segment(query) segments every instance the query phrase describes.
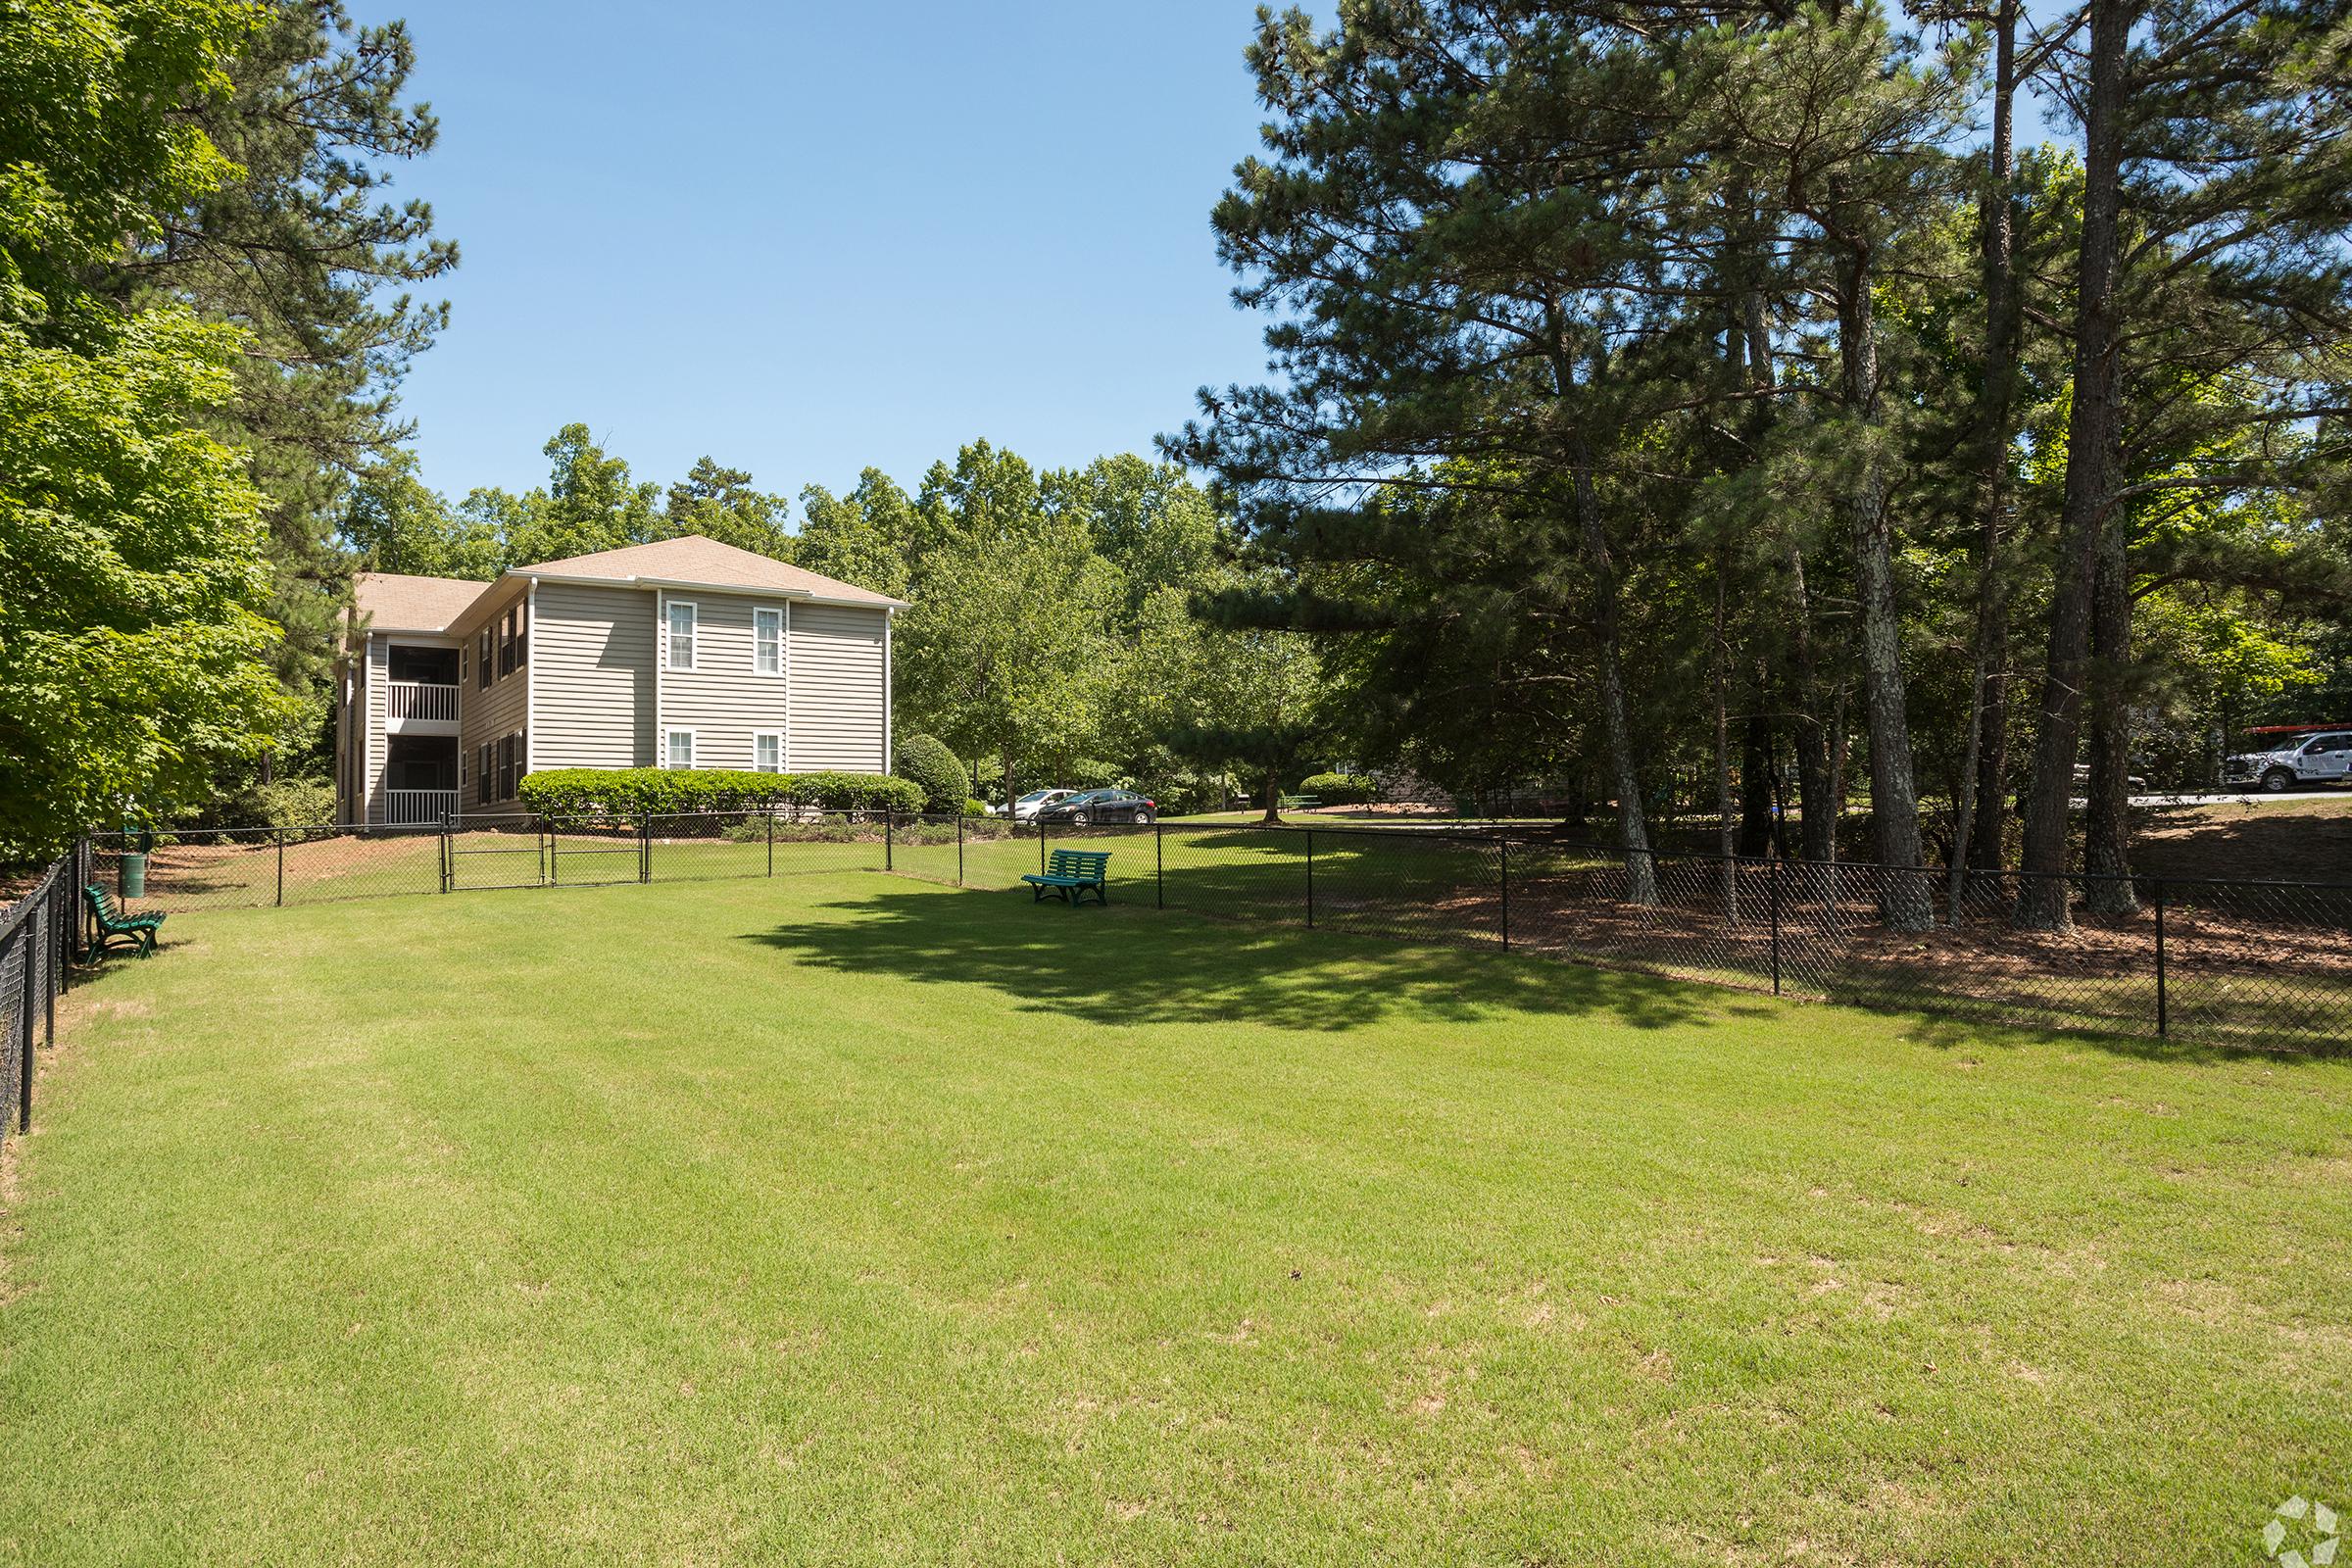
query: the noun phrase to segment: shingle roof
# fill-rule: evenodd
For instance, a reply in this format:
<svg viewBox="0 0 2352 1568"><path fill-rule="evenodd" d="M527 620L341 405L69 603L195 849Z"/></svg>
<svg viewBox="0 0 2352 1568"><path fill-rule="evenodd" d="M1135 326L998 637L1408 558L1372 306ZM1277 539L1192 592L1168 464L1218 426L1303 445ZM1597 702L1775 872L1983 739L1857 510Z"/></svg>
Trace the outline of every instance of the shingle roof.
<svg viewBox="0 0 2352 1568"><path fill-rule="evenodd" d="M762 589L880 608L904 605L902 601L699 535L688 535L515 568L520 574L601 578L621 581L643 579L725 588Z"/></svg>
<svg viewBox="0 0 2352 1568"><path fill-rule="evenodd" d="M477 581L393 573L360 572L355 579L354 600L356 612L378 630L440 631L456 619L490 585Z"/></svg>

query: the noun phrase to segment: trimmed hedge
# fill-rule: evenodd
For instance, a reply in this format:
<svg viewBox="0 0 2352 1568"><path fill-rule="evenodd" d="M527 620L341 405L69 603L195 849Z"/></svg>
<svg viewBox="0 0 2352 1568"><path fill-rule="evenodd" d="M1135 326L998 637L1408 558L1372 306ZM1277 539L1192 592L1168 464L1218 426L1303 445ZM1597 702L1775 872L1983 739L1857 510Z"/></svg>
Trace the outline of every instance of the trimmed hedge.
<svg viewBox="0 0 2352 1568"><path fill-rule="evenodd" d="M775 806L805 807L827 810L920 812L925 803L922 788L908 780L876 773L825 772L779 774L718 769L625 768L619 769L566 768L528 773L518 785L518 797L526 809L551 816L754 810Z"/></svg>
<svg viewBox="0 0 2352 1568"><path fill-rule="evenodd" d="M1298 787L1298 795L1316 797L1322 805L1353 805L1367 803L1374 797L1376 785L1369 775L1326 772L1306 777Z"/></svg>
<svg viewBox="0 0 2352 1568"><path fill-rule="evenodd" d="M925 810L942 813L956 812L969 795L969 782L962 764L945 743L928 734L914 734L904 739L895 750L894 772L919 786L925 795Z"/></svg>

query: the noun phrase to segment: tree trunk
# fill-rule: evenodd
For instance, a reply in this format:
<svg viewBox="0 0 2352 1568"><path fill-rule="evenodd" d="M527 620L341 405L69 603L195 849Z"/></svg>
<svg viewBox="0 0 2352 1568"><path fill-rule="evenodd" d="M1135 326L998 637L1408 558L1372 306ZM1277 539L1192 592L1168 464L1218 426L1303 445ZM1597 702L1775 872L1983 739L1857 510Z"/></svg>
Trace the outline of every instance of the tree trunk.
<svg viewBox="0 0 2352 1568"><path fill-rule="evenodd" d="M1265 774L1265 807L1261 822L1268 824L1280 823L1280 768L1269 764Z"/></svg>
<svg viewBox="0 0 2352 1568"><path fill-rule="evenodd" d="M2085 822L2085 901L2090 909L2104 916L2127 916L2136 912L2137 903L2130 877L2129 721L2127 679L2130 656L2130 595L2122 512L2113 508L2103 535L2095 576L2092 619L2094 665L2089 693L2089 750Z"/></svg>
<svg viewBox="0 0 2352 1568"><path fill-rule="evenodd" d="M2006 693L2008 589L2001 553L2010 503L2009 466L2018 312L2015 308L2013 258L2017 216L2013 149L2017 0L2003 0L1996 12L1991 142L1986 159L1986 185L1982 205L1982 284L1985 313L1985 378L1977 435L1981 512L1975 651L1967 755L1955 789L1954 842L1949 906L1952 922L1958 923L1968 867L2000 868L2005 833Z"/></svg>
<svg viewBox="0 0 2352 1568"><path fill-rule="evenodd" d="M1612 784L1615 792L1620 845L1626 856L1626 900L1639 906L1653 906L1657 901L1654 861L1648 844L1626 706L1620 655L1617 582L1605 529L1600 518L1590 467L1581 463L1574 474L1575 503L1587 566L1593 574L1602 717Z"/></svg>
<svg viewBox="0 0 2352 1568"><path fill-rule="evenodd" d="M1754 858L1770 854L1773 823L1772 808L1771 756L1773 737L1769 719L1761 711L1747 715L1743 727L1740 793L1739 855Z"/></svg>
<svg viewBox="0 0 2352 1568"><path fill-rule="evenodd" d="M1721 863L1721 895L1724 916L1728 924L1738 923L1738 867L1733 858L1737 850L1734 805L1729 757L1728 716L1729 655L1726 622L1725 550L1718 550L1715 577L1712 676L1714 777Z"/></svg>
<svg viewBox="0 0 2352 1568"><path fill-rule="evenodd" d="M1830 806L1832 783L1803 554L1792 531L1782 536L1782 566L1786 575L1787 611L1796 713L1792 739L1803 815L1800 832L1800 853L1807 860L1833 860L1836 814ZM1742 310L1749 378L1757 389L1775 385L1776 369L1762 290L1751 288L1743 295Z"/></svg>
<svg viewBox="0 0 2352 1568"><path fill-rule="evenodd" d="M1906 694L1900 660L1899 623L1892 574L1892 530L1887 509L1888 487L1879 426L1880 388L1868 252L1850 247L1838 309L1846 408L1864 449L1849 500L1862 625L1863 703L1869 738L1875 858L1884 868L1878 898L1884 920L1897 931L1920 931L1933 926L1932 889L1916 873L1922 862L1916 789L1907 730Z"/></svg>
<svg viewBox="0 0 2352 1568"><path fill-rule="evenodd" d="M2120 425L2119 329L2116 295L2120 262L2121 138L2126 47L2138 8L2123 0L2091 0L2082 242L2080 246L2072 410L2043 688L2031 783L2025 806L2022 867L2027 872L2014 918L2021 929L2064 929L2071 921L2066 871L2073 776L2080 746L2082 704L2086 681L2099 545L2111 502Z"/></svg>

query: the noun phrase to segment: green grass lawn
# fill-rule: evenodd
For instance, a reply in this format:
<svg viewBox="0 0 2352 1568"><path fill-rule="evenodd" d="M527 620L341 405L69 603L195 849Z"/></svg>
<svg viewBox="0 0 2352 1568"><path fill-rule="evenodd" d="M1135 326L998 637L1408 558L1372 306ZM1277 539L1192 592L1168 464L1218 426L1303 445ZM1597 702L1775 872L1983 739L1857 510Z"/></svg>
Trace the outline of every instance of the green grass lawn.
<svg viewBox="0 0 2352 1568"><path fill-rule="evenodd" d="M0 1560L26 1563L1313 1563L2259 1562L2261 1526L2285 1496L2352 1497L2352 1062L2142 1051L1812 1006L1490 953L1090 907L850 872L693 884L503 893L174 916L164 953L76 992L29 1138L14 1143L0 1268Z"/></svg>

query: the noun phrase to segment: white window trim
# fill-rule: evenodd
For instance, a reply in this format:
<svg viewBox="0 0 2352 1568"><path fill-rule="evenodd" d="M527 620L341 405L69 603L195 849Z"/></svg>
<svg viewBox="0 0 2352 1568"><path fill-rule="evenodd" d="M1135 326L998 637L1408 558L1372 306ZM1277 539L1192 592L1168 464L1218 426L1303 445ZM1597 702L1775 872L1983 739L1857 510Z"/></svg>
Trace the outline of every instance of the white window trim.
<svg viewBox="0 0 2352 1568"><path fill-rule="evenodd" d="M787 612L785 607L760 605L753 607L753 632L751 652L751 672L757 677L764 679L783 679L786 675L788 662L785 629ZM777 666L773 671L760 668L760 618L764 615L775 616Z"/></svg>
<svg viewBox="0 0 2352 1568"><path fill-rule="evenodd" d="M662 632L662 663L664 668L680 672L696 672L699 662L700 624L698 600L666 599L663 604ZM675 611L680 608L686 608L691 613L693 628L689 635L695 661L681 665L674 661L672 627Z"/></svg>
<svg viewBox="0 0 2352 1568"><path fill-rule="evenodd" d="M671 743L677 736L684 735L688 740L686 769L693 769L698 766L699 756L697 732L691 728L668 728L663 731L662 758L662 766L665 769L675 768L680 765L671 760L672 751Z"/></svg>
<svg viewBox="0 0 2352 1568"><path fill-rule="evenodd" d="M772 737L776 743L777 765L774 770L778 775L785 771L784 730L778 729L757 729L752 732L753 750L753 771L765 771L760 764L760 745L762 740Z"/></svg>

